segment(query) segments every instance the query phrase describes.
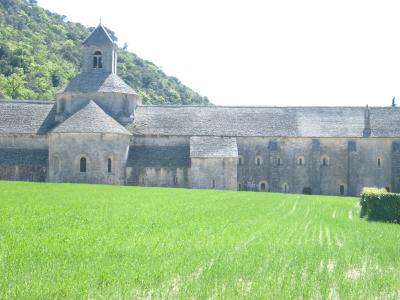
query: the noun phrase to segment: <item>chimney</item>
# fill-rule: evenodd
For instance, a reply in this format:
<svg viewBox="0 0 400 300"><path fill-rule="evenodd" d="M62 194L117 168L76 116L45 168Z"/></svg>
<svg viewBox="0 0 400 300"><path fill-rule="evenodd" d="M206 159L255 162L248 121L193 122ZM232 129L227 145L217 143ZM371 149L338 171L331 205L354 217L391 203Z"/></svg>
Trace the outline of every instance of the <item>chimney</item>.
<svg viewBox="0 0 400 300"><path fill-rule="evenodd" d="M371 133L370 115L370 110L367 103L365 110L364 111L364 122L363 137L370 137Z"/></svg>

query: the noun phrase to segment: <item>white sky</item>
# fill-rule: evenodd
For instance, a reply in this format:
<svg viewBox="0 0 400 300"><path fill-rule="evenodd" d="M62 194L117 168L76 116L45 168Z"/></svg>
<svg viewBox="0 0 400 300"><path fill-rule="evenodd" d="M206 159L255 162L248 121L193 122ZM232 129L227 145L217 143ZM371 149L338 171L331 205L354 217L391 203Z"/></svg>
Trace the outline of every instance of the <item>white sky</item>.
<svg viewBox="0 0 400 300"><path fill-rule="evenodd" d="M161 67L169 75L176 76L185 84L201 94L209 97L214 104L227 105L366 105L390 105L393 96L398 96L400 105L400 1L396 0L257 0L238 1L234 0L82 0L38 0L40 6L66 16L71 21L77 21L87 26L96 26L101 18L104 25L115 31L121 45L127 42L131 51Z"/></svg>

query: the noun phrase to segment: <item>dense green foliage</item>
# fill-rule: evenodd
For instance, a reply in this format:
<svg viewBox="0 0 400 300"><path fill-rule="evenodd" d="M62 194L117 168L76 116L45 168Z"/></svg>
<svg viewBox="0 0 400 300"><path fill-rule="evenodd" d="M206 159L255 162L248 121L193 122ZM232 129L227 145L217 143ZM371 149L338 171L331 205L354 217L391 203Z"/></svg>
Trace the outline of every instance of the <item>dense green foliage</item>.
<svg viewBox="0 0 400 300"><path fill-rule="evenodd" d="M0 298L31 299L284 299L400 299L400 242L398 225L378 222L368 222L359 218L359 199L355 198L264 193L90 185L10 182L0 183Z"/></svg>
<svg viewBox="0 0 400 300"><path fill-rule="evenodd" d="M361 195L361 199L360 203L362 208L360 215L361 217L365 217L369 220L379 221L383 221L395 223L400 223L400 194L396 193L389 193L386 189L370 188L364 188Z"/></svg>
<svg viewBox="0 0 400 300"><path fill-rule="evenodd" d="M47 11L40 7L32 0L28 2L24 0L0 0L0 98L13 99L39 99L54 100L56 91L78 72L80 66L81 52L81 43L88 35L93 28L87 28L80 24L66 21L66 17ZM151 62L141 59L134 54L122 49L119 53L118 63L119 75L142 96L144 104L209 104L208 98L201 96L179 82L177 78L168 76ZM116 39L115 34L109 29L112 36Z"/></svg>

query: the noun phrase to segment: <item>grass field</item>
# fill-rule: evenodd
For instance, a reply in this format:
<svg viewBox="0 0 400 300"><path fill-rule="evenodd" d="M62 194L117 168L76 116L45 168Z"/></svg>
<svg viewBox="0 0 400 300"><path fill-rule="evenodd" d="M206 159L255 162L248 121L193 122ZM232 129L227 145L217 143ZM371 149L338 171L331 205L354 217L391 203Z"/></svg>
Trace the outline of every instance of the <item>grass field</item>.
<svg viewBox="0 0 400 300"><path fill-rule="evenodd" d="M30 299L93 298L135 299L139 298L156 299L162 298L201 299L273 298L278 299L395 299L400 297L400 225L368 222L359 218L358 198L353 198L262 193L151 188L88 185L0 182L0 298Z"/></svg>

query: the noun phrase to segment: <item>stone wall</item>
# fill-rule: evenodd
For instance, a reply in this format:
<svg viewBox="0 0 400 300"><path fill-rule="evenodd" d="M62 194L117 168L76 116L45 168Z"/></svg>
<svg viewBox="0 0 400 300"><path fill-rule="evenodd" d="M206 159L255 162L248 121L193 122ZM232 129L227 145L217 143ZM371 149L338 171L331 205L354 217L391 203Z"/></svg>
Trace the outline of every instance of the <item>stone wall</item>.
<svg viewBox="0 0 400 300"><path fill-rule="evenodd" d="M127 167L127 184L130 185L152 186L167 187L189 187L188 168L158 167Z"/></svg>
<svg viewBox="0 0 400 300"><path fill-rule="evenodd" d="M162 157L157 157L151 166L135 165L127 167L126 174L126 180L128 185L154 186L171 187L190 187L189 182L188 174L190 166L190 162L188 162L186 166L181 164L179 166L169 165L169 162L164 162ZM152 147L150 148L158 147L162 148L171 147L185 147L189 148L189 137L167 136L135 136L131 138L130 145L132 147Z"/></svg>
<svg viewBox="0 0 400 300"><path fill-rule="evenodd" d="M250 138L242 137L238 139L238 153L242 158L242 165L238 165L238 182L241 190L259 190L263 182L266 190L276 192L285 192L285 186L288 193L302 193L305 188L310 188L313 194L329 194L338 195L342 194L357 196L364 186L375 186L392 188L392 139L386 138L358 138L354 139L338 138L322 138L318 139L304 138ZM261 163L257 165L257 158L261 158ZM302 164L298 163L301 157ZM393 189L399 189L399 185ZM400 154L398 159L400 164Z"/></svg>
<svg viewBox="0 0 400 300"><path fill-rule="evenodd" d="M238 189L237 180L237 158L191 158L191 167L189 177L190 187L194 188L207 189L219 189L236 190Z"/></svg>
<svg viewBox="0 0 400 300"><path fill-rule="evenodd" d="M0 165L0 180L5 180L26 181L30 181L41 182L46 181L47 177L47 170L46 166L19 165L10 166Z"/></svg>
<svg viewBox="0 0 400 300"><path fill-rule="evenodd" d="M0 148L16 148L37 149L48 149L48 139L47 135L20 134L13 134L11 135L0 135Z"/></svg>
<svg viewBox="0 0 400 300"><path fill-rule="evenodd" d="M14 134L12 135L0 135L0 149L6 150L8 151L1 151L0 156L12 153L12 158L8 157L0 157L0 180L36 181L47 181L47 167L48 169L47 161L48 141L47 136L42 135L22 134ZM34 162L35 155L39 155L42 157ZM30 158L26 157L28 152Z"/></svg>
<svg viewBox="0 0 400 300"><path fill-rule="evenodd" d="M129 136L113 134L76 134L71 133L67 134L57 134L53 133L49 135L49 180L55 182L80 182L93 183L116 184L125 184L125 179L126 161L127 161L129 145ZM80 160L83 156L86 160L86 172L80 172ZM108 160L110 157L112 164L111 172L108 172Z"/></svg>

